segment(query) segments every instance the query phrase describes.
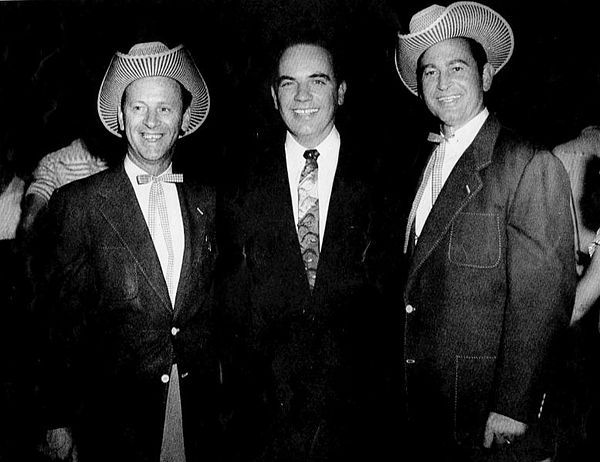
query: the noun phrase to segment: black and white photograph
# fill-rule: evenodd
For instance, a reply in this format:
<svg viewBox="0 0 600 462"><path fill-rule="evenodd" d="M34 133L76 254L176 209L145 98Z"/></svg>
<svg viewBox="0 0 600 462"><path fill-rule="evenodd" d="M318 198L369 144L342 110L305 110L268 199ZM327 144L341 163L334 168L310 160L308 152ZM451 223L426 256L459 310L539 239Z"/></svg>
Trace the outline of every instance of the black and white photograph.
<svg viewBox="0 0 600 462"><path fill-rule="evenodd" d="M344 462L348 461L533 462L586 462L600 459L600 244L600 58L597 52L599 5L575 0L540 1L490 0L436 3L420 0L2 0L0 12L0 462Z"/></svg>

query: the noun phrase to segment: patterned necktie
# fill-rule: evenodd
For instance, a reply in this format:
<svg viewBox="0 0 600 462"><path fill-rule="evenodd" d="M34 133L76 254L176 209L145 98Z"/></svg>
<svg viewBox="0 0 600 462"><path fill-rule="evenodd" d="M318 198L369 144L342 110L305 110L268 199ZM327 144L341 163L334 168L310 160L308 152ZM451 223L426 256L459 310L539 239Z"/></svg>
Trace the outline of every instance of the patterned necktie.
<svg viewBox="0 0 600 462"><path fill-rule="evenodd" d="M423 195L429 178L431 177L432 193L432 205L434 204L443 186L442 173L443 163L445 152L446 138L438 134L430 133L427 140L435 143L439 143L429 160L424 173L423 178L412 205L409 215L406 228L403 252L407 253L411 231L413 227L419 205Z"/></svg>
<svg viewBox="0 0 600 462"><path fill-rule="evenodd" d="M146 184L151 182L149 201L148 225L153 241L158 239L156 228L156 220L157 210L160 220L162 233L164 238L167 250L167 266L164 270L166 283L171 300L174 299L175 286L173 288L174 253L166 202L164 191L162 186L162 182L179 183L183 182L183 175L167 173L159 176L155 176L146 174L137 176L138 184Z"/></svg>
<svg viewBox="0 0 600 462"><path fill-rule="evenodd" d="M306 162L301 174L298 189L298 234L302 256L311 290L314 288L319 256L319 210L318 187L318 168L317 159L320 153L316 150L313 149L305 151L304 155Z"/></svg>

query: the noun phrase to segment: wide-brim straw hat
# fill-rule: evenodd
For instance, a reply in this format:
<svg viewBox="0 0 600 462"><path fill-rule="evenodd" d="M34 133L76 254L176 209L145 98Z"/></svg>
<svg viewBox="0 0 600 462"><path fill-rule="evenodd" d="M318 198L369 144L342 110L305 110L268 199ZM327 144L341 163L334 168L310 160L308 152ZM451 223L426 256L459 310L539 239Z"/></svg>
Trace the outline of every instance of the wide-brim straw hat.
<svg viewBox="0 0 600 462"><path fill-rule="evenodd" d="M118 121L118 111L123 94L128 85L140 78L160 76L174 79L190 92L192 98L190 106L190 120L188 128L181 136L186 136L197 130L207 117L210 104L209 93L203 78L188 51L181 45L171 49L161 42L148 42L134 45L127 54L117 52L111 61L100 88L97 104L98 111L101 121L108 130L115 135L121 137Z"/></svg>
<svg viewBox="0 0 600 462"><path fill-rule="evenodd" d="M487 6L474 2L455 2L446 7L438 5L433 5L415 14L411 19L409 26L409 33L404 35L398 34L399 41L396 56L396 68L403 83L413 94L418 95L417 63L420 56L430 47L435 44L451 38L464 37L473 39L482 45L487 55L488 61L493 67L496 73L507 63L512 54L514 47L514 36L511 28L504 18Z"/></svg>

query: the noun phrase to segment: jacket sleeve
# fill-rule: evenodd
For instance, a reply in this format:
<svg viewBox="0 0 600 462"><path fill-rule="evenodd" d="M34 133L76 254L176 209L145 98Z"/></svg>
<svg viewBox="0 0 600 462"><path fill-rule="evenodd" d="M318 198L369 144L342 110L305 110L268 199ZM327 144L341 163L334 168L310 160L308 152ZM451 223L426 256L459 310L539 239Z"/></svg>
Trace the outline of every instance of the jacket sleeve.
<svg viewBox="0 0 600 462"><path fill-rule="evenodd" d="M569 205L569 182L568 177L560 161L548 152L541 151L534 154L524 167L508 206L506 235L507 243L506 264L508 292L496 380L496 392L492 410L520 421L531 421L539 412L544 383L542 374L547 370L553 346L562 330L567 327L574 300L576 276L573 254L573 231Z"/></svg>
<svg viewBox="0 0 600 462"><path fill-rule="evenodd" d="M47 230L49 234L48 251L43 260L46 276L41 286L37 304L37 310L46 332L45 347L41 354L41 397L45 420L49 428L69 426L79 405L78 391L82 388L77 385L79 375L74 373L75 366L80 363L79 353L85 351L82 342L85 337L86 321L86 310L97 302L90 263L89 246L85 223L86 209L61 191L52 196L48 215Z"/></svg>

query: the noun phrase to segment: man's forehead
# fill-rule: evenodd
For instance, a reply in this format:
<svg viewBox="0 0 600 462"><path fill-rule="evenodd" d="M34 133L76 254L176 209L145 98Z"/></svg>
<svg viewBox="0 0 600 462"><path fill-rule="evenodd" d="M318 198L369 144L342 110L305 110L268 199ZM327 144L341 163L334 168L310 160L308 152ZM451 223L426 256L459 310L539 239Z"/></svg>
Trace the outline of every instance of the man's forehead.
<svg viewBox="0 0 600 462"><path fill-rule="evenodd" d="M470 64L475 62L471 47L467 39L460 37L445 40L437 43L428 48L421 57L421 66L426 66L431 64L432 62L439 61L446 63L463 62Z"/></svg>
<svg viewBox="0 0 600 462"><path fill-rule="evenodd" d="M175 96L181 96L181 84L173 78L161 76L153 76L149 77L144 77L137 79L132 82L125 88L124 95L129 95L134 92L137 97L139 95L168 94Z"/></svg>
<svg viewBox="0 0 600 462"><path fill-rule="evenodd" d="M332 57L329 51L321 46L316 44L301 44L303 43L290 46L283 52L280 59L278 68L280 76L286 75L291 72L301 72L311 74L318 74L327 75L331 77L333 73L333 66Z"/></svg>

